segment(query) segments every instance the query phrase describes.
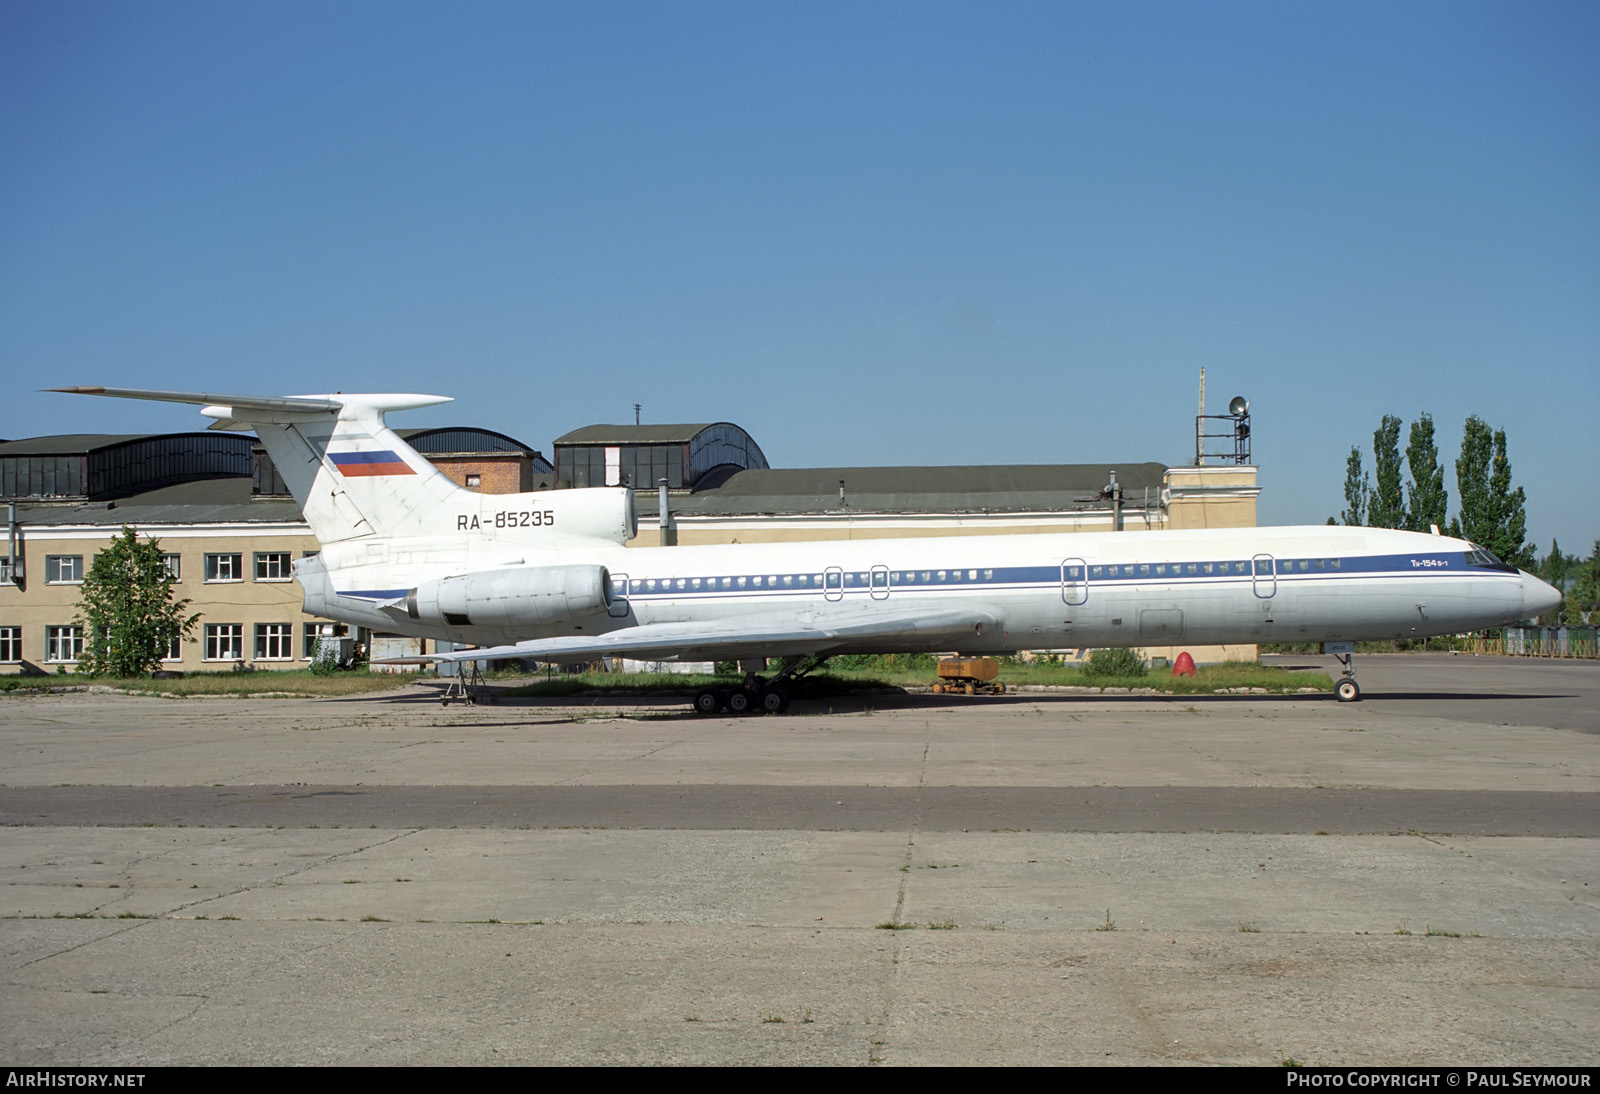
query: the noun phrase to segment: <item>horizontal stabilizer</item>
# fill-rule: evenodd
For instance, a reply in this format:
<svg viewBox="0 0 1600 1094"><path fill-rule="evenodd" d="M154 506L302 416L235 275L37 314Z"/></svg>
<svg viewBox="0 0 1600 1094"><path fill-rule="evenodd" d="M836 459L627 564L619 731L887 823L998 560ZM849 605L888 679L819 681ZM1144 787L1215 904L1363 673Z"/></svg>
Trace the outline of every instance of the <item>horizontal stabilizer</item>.
<svg viewBox="0 0 1600 1094"><path fill-rule="evenodd" d="M329 394L275 397L252 396L216 393L180 392L95 386L74 386L46 390L54 392L167 402L228 409L231 413L227 417L243 421L259 416L267 420L279 420L282 415L303 413L320 414L336 414L345 407L385 412L426 407L452 401L450 397L420 394Z"/></svg>
<svg viewBox="0 0 1600 1094"><path fill-rule="evenodd" d="M197 405L202 415L214 420L212 428L254 431L271 459L273 469L296 500L313 533L324 546L362 538L372 542L427 533L440 527L440 512L461 505L464 497L474 511L479 505L477 494L468 495L385 424L385 413L449 402L449 397L421 394L373 393L335 393L269 397L212 392L188 392L87 386L50 389L65 393Z"/></svg>
<svg viewBox="0 0 1600 1094"><path fill-rule="evenodd" d="M306 411L322 413L337 412L343 404L327 397L266 397L117 388L94 386L75 386L47 390L55 392L157 401L204 406L225 406L241 411L256 411L270 414L286 411ZM248 413L237 416L248 417Z"/></svg>

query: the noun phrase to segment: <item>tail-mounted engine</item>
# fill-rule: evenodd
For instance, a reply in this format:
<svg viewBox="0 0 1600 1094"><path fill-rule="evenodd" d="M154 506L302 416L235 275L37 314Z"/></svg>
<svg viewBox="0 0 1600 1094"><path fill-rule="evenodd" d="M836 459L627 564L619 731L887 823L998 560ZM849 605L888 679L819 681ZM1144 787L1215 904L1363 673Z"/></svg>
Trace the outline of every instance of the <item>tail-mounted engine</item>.
<svg viewBox="0 0 1600 1094"><path fill-rule="evenodd" d="M605 612L611 601L611 581L606 567L591 565L529 567L472 573L427 582L410 591L403 602L409 619L458 626L522 627L554 624Z"/></svg>

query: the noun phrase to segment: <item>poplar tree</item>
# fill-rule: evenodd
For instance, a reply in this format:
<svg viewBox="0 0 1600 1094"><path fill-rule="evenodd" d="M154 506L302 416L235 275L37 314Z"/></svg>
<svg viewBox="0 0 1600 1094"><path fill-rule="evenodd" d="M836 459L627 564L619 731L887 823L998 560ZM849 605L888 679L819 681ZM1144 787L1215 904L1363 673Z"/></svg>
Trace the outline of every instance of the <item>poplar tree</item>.
<svg viewBox="0 0 1600 1094"><path fill-rule="evenodd" d="M1370 486L1362 468L1362 458L1359 446L1352 446L1347 462L1347 473L1344 491L1346 507L1339 519L1345 526L1365 526Z"/></svg>
<svg viewBox="0 0 1600 1094"><path fill-rule="evenodd" d="M81 586L79 623L84 627L84 647L78 662L79 672L125 677L140 675L158 668L172 641L186 636L200 617L198 613L185 618L183 613L190 601L172 599L175 580L164 561L158 541L148 538L141 543L134 529L124 525L121 535L95 556Z"/></svg>
<svg viewBox="0 0 1600 1094"><path fill-rule="evenodd" d="M1385 415L1379 428L1374 434L1374 470L1375 484L1368 501L1367 525L1376 528L1404 528L1407 518L1402 491L1401 462L1398 445L1401 422L1397 416Z"/></svg>
<svg viewBox="0 0 1600 1094"><path fill-rule="evenodd" d="M1434 426L1430 414L1423 413L1411 424L1406 456L1410 477L1407 501L1406 527L1413 531L1428 532L1432 526L1446 527L1448 495L1444 485L1444 472L1434 438Z"/></svg>
<svg viewBox="0 0 1600 1094"><path fill-rule="evenodd" d="M1532 553L1525 541L1525 492L1521 487L1511 488L1511 470L1504 431L1492 429L1474 414L1466 420L1460 455L1456 462L1460 515L1451 527L1452 534L1481 545L1509 564L1525 569L1532 565Z"/></svg>

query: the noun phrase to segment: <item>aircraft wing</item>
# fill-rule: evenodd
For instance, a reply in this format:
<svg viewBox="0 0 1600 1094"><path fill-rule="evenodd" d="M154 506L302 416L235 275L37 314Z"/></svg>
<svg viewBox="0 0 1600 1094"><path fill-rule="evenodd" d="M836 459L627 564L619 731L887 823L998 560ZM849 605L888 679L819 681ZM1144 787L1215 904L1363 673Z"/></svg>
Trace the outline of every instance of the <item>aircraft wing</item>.
<svg viewBox="0 0 1600 1094"><path fill-rule="evenodd" d="M766 626L747 620L648 624L590 636L579 635L530 640L510 645L373 661L377 664L524 659L565 664L619 655L646 660L707 661L814 654L860 646L927 650L957 648L966 640L999 626L997 618L987 612L962 610L915 614L899 612L821 626L793 623Z"/></svg>

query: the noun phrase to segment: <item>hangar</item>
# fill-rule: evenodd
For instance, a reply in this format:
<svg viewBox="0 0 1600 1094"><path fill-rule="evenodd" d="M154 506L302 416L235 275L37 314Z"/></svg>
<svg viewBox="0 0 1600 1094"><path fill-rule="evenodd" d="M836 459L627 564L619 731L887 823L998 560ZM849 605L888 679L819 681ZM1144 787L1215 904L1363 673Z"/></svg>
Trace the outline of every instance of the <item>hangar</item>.
<svg viewBox="0 0 1600 1094"><path fill-rule="evenodd" d="M320 550L316 540L260 444L249 434L209 432L155 435L69 435L0 442L0 500L7 502L7 540L0 548L0 673L72 671L85 640L78 616L79 590L94 554L126 525L159 541L177 582L174 593L202 615L191 642L176 644L163 663L174 670L212 670L246 665L263 668L302 668L314 654L317 639L332 622L303 615L301 589L291 580L290 563ZM554 466L534 449L495 431L457 427L402 431L402 435L463 487L501 493L540 488L550 483Z"/></svg>
<svg viewBox="0 0 1600 1094"><path fill-rule="evenodd" d="M640 520L635 544L755 542L1255 526L1258 485L1253 465L1169 467L1160 463L772 469L754 438L732 422L583 427L555 440L553 462L513 437L474 427L399 430L401 436L465 488L492 493L625 484L636 491ZM72 671L83 643L77 591L94 553L127 525L161 542L178 582L176 593L202 615L194 641L175 645L166 663L175 670L303 667L328 621L304 616L290 563L320 549L264 449L249 435L209 432L154 435L70 435L0 442L0 499L8 503L8 539L0 559L0 672ZM1244 646L1225 655L1254 656Z"/></svg>

